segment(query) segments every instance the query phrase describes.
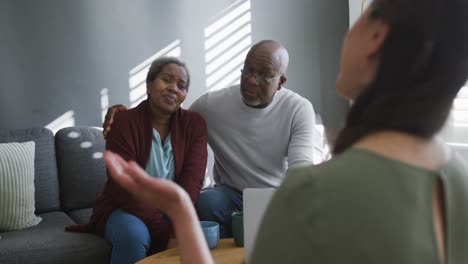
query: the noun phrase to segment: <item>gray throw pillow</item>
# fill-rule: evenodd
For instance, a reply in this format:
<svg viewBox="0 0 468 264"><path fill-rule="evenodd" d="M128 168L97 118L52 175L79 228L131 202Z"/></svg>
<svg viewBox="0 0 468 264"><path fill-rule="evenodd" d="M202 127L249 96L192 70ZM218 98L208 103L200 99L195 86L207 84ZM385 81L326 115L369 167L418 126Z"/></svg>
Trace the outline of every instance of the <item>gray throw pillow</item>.
<svg viewBox="0 0 468 264"><path fill-rule="evenodd" d="M32 141L21 143L4 143L0 144L0 231L12 231L27 228L38 224L42 219L34 214L35 208L34 165L35 143Z"/></svg>

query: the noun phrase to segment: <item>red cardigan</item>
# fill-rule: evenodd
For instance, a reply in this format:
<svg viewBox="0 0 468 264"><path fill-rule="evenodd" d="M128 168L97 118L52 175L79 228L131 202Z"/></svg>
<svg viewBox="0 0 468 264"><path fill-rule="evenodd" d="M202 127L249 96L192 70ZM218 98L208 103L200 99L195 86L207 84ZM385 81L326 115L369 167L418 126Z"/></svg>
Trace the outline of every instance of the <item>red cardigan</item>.
<svg viewBox="0 0 468 264"><path fill-rule="evenodd" d="M193 203L197 200L203 184L207 159L207 130L205 122L199 114L188 110L179 109L171 118L170 125L171 140L173 151L175 168L174 181L187 191ZM102 236L104 235L107 218L115 209L120 208L140 218L147 226L151 234L153 245L156 244L156 251L166 249L168 239L172 229L170 222L161 212L150 205L136 200L109 177L102 193L98 196L90 222L86 227L70 227L66 230L75 231L93 231ZM106 149L119 154L126 160L132 160L138 163L144 169L150 156L152 142L153 130L151 122L151 115L147 99L136 107L127 111L119 112L115 115L114 122L106 140Z"/></svg>

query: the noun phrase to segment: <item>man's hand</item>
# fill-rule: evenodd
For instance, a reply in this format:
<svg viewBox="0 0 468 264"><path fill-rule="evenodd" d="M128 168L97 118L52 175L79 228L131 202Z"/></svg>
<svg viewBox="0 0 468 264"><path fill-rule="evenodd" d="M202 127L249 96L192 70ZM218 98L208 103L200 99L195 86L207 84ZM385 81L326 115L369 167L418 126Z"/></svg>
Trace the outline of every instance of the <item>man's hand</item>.
<svg viewBox="0 0 468 264"><path fill-rule="evenodd" d="M119 105L114 105L108 108L103 125L103 135L105 139L107 135L111 129L111 125L113 124L114 118L115 113L122 111L126 111L127 109L127 107L121 104L117 104Z"/></svg>

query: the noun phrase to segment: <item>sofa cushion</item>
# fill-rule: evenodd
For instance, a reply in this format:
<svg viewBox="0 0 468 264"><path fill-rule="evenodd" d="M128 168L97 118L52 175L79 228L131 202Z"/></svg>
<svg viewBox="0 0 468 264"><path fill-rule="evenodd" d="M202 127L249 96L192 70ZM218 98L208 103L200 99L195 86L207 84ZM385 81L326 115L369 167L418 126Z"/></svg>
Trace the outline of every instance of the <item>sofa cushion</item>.
<svg viewBox="0 0 468 264"><path fill-rule="evenodd" d="M34 173L35 177L34 181L35 185L35 201L36 213L40 213L57 210L60 208L59 194L59 187L55 155L54 136L50 130L46 128L32 128L28 129L22 129L14 130L0 129L0 143L18 142L35 141L35 157L34 161L35 167Z"/></svg>
<svg viewBox="0 0 468 264"><path fill-rule="evenodd" d="M79 224L83 224L88 223L92 214L93 209L91 208L86 208L84 209L79 209L67 212L67 215L75 222Z"/></svg>
<svg viewBox="0 0 468 264"><path fill-rule="evenodd" d="M101 131L93 127L70 127L59 130L56 134L56 140L57 165L59 173L62 207L67 211L83 208L93 207L95 201L98 193L102 191L104 185L107 179L104 162L102 156L104 150L105 144Z"/></svg>
<svg viewBox="0 0 468 264"><path fill-rule="evenodd" d="M111 249L111 245L104 239L94 234L65 232L64 229L66 225L74 224L73 222L65 213L59 212L52 212L39 215L44 220L37 226L24 230L1 233L2 239L0 239L0 263L82 263L90 264L93 263L109 263Z"/></svg>
<svg viewBox="0 0 468 264"><path fill-rule="evenodd" d="M33 141L21 143L0 143L0 231L9 231L27 228L37 224L42 220L34 215L35 208L34 193L34 156L35 145Z"/></svg>

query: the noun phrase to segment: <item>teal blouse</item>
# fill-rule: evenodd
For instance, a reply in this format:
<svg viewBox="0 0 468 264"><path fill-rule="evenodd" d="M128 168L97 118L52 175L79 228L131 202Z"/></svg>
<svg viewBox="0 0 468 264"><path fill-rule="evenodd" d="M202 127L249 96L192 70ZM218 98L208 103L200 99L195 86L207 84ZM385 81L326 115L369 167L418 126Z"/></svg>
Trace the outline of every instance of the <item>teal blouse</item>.
<svg viewBox="0 0 468 264"><path fill-rule="evenodd" d="M250 263L390 263L409 264L422 263L427 264L440 263L434 229L432 204L434 186L439 176L443 184L446 226L446 244L447 264L457 264L468 263L468 166L456 155L445 167L438 171L426 170L364 150L351 149L327 162L314 166L292 170L274 196L266 212L256 242Z"/></svg>
<svg viewBox="0 0 468 264"><path fill-rule="evenodd" d="M173 181L174 179L174 158L170 134L166 138L165 142L161 142L160 136L157 130L153 128L153 134L152 145L148 162L146 167L146 171L150 176L166 179Z"/></svg>

